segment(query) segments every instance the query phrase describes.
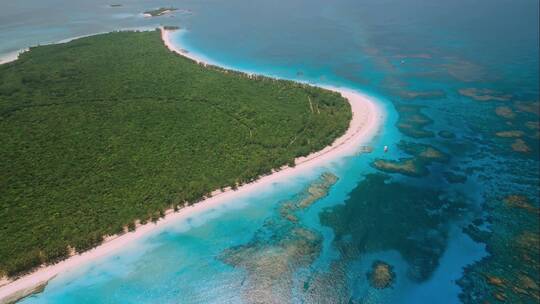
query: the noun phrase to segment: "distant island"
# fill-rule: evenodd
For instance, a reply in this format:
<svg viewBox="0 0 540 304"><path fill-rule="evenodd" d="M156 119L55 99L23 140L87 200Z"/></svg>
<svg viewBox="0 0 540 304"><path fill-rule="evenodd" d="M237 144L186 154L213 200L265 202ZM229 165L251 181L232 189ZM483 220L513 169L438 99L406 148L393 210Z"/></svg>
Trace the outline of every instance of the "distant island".
<svg viewBox="0 0 540 304"><path fill-rule="evenodd" d="M169 31L173 31L178 30L181 28L178 26L163 26L163 29Z"/></svg>
<svg viewBox="0 0 540 304"><path fill-rule="evenodd" d="M109 7L114 8L118 7L122 7L124 5L120 4L110 4Z"/></svg>
<svg viewBox="0 0 540 304"><path fill-rule="evenodd" d="M153 10L146 11L142 14L149 17L155 17L160 16L171 13L171 12L179 10L176 8L172 8L174 7L165 8L163 7Z"/></svg>
<svg viewBox="0 0 540 304"><path fill-rule="evenodd" d="M83 252L100 244L106 237L134 230L138 225L159 220L169 210L178 210L207 198L216 190L235 189L286 165L295 166L295 159L328 146L347 131L352 117L350 104L339 93L295 82L250 75L201 64L172 52L164 46L159 30L147 32L117 32L78 39L67 43L34 47L14 61L0 66L0 134L3 143L0 148L0 248L0 276L16 277L40 265L54 263L78 252Z"/></svg>

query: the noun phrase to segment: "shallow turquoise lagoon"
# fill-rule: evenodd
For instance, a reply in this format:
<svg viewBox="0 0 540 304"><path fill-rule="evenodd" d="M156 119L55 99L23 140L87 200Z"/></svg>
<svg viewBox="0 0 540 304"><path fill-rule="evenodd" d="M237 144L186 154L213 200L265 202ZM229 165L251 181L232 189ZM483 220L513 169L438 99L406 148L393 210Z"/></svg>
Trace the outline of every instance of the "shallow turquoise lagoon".
<svg viewBox="0 0 540 304"><path fill-rule="evenodd" d="M538 139L538 0L435 1L431 0L247 1L123 1L121 9L108 7L108 2L56 1L7 4L0 14L0 53L7 53L39 43L55 42L70 37L126 28L150 28L160 25L177 25L184 29L173 37L182 47L227 67L306 82L348 87L367 93L379 102L388 115L379 133L370 143L375 152L345 158L267 187L264 191L245 195L218 208L172 223L115 254L53 279L44 292L25 299L23 303L465 303L492 302L502 295L512 302L535 303L533 287L521 293L515 291L527 278L538 283L538 216L505 204L505 199L514 194L525 198L530 205L538 209L539 160ZM290 209L290 204L301 200L312 183L318 184L326 171L340 178L329 189L328 195L304 209ZM376 288L369 274L377 263L387 264L391 279L388 288ZM141 11L170 5L193 12L158 18L142 18ZM522 130L521 138L501 137L498 132ZM491 285L487 277L503 278L505 287ZM401 171L388 169L389 160L403 166ZM388 154L381 151L384 144L390 147ZM294 214L294 222L283 216Z"/></svg>

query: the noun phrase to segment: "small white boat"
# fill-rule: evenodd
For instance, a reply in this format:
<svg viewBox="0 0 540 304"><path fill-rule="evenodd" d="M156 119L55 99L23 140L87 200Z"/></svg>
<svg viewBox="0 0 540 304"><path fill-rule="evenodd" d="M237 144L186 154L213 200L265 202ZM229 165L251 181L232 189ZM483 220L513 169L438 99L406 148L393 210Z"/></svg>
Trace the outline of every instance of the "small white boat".
<svg viewBox="0 0 540 304"><path fill-rule="evenodd" d="M384 152L387 152L388 150L388 146L385 145L384 148Z"/></svg>

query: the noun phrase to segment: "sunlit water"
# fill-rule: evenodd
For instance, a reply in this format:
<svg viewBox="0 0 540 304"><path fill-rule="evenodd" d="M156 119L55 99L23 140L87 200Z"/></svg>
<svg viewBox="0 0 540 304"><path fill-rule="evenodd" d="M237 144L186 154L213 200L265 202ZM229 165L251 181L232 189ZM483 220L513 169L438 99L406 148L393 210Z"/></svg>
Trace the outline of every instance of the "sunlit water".
<svg viewBox="0 0 540 304"><path fill-rule="evenodd" d="M515 193L528 194L537 207L538 161L538 134L526 122L539 122L533 112L521 111L516 101L534 102L538 96L538 0L456 1L409 0L317 1L213 1L118 1L124 5L118 8L108 7L109 2L65 1L32 1L4 3L0 15L0 53L8 53L33 45L53 42L77 36L128 28L150 28L160 25L178 25L185 29L174 37L186 49L203 55L217 63L237 69L314 83L348 87L368 93L379 102L386 112L386 119L378 135L370 143L375 152L346 158L270 186L261 193L251 193L217 208L169 225L113 255L59 276L51 281L44 292L25 299L24 303L231 303L258 301L264 303L457 303L462 289L456 282L463 277L465 267L488 255L484 243L474 241L462 230L475 219L481 229L486 229L487 200ZM388 173L384 177L372 164L375 159L395 160L410 156L396 145L402 140L428 144L451 156L448 161L426 163L427 173L419 177ZM298 197L322 172L333 172L339 179L326 197L317 201L308 209L297 211L298 222L287 221L280 213L283 204ZM371 286L367 276L376 260L390 265L395 276L390 288L378 289ZM531 151L522 153L511 150L513 139L497 138L494 133L511 129L523 130L527 135L522 138ZM190 11L157 18L142 18L141 11L171 4ZM458 92L470 88L481 90L483 95L512 96L508 101L482 102ZM505 105L517 113L517 118L509 120L496 115L495 108ZM466 177L465 182L453 182L447 178L449 172ZM390 148L387 154L381 150L385 144Z"/></svg>

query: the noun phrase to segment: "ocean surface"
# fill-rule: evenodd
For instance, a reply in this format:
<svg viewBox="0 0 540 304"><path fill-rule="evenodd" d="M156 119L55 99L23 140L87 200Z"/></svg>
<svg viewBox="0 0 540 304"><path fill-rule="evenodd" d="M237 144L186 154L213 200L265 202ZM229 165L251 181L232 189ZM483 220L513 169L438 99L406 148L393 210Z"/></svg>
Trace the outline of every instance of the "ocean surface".
<svg viewBox="0 0 540 304"><path fill-rule="evenodd" d="M539 109L539 0L413 0L261 1L257 0L139 1L26 0L2 3L0 14L0 54L9 54L28 47L106 31L173 25L182 27L173 39L185 48L227 67L284 78L351 88L367 93L379 102L388 115L378 135L368 144L374 151L348 157L280 182L216 208L170 224L114 254L54 278L41 293L26 298L21 303L475 303L500 301L536 303L539 296ZM170 5L182 10L163 17L143 18L142 11ZM299 207L315 190L326 193L306 207ZM336 175L337 182L325 177Z"/></svg>

